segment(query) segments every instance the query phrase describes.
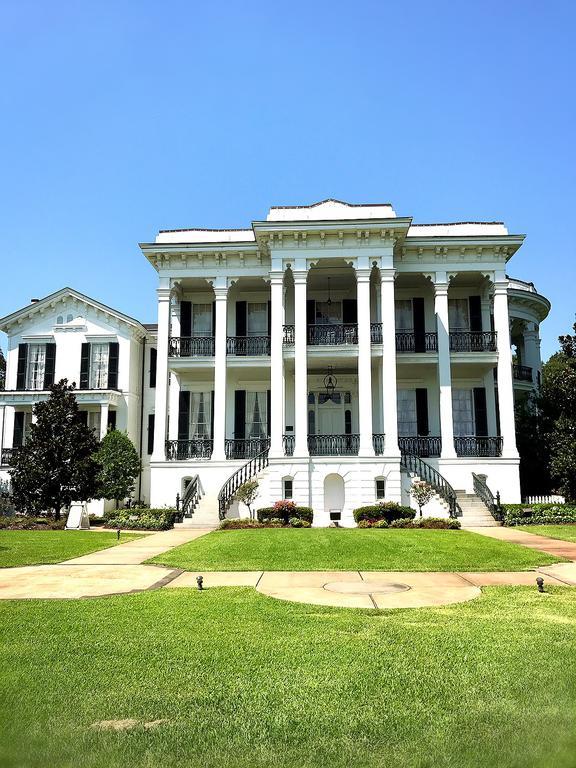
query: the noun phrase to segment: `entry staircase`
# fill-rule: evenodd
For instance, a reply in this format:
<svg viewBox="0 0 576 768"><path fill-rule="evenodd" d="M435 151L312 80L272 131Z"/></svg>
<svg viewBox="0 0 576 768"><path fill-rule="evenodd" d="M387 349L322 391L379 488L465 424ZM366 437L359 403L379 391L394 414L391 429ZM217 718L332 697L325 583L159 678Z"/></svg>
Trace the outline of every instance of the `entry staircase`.
<svg viewBox="0 0 576 768"><path fill-rule="evenodd" d="M435 490L435 499L446 509L450 517L456 518L462 516L462 511L455 491L445 478L433 467L418 456L412 454L402 453L400 467L408 474L410 478L424 481Z"/></svg>
<svg viewBox="0 0 576 768"><path fill-rule="evenodd" d="M218 511L218 500L216 496L204 494L198 474L188 484L181 499L177 499L178 520L175 524L174 528L192 528L215 529L219 524Z"/></svg>
<svg viewBox="0 0 576 768"><path fill-rule="evenodd" d="M457 498L463 512L461 523L463 528L488 527L495 527L502 524L503 515L498 492L495 497L486 483L485 477L472 472L474 493L467 493L463 491L457 491Z"/></svg>

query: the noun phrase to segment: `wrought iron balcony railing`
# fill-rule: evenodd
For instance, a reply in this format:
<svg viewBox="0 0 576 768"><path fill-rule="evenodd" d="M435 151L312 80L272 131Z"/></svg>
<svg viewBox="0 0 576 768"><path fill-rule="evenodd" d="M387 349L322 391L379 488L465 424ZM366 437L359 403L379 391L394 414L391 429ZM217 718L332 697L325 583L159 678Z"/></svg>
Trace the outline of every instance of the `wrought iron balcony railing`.
<svg viewBox="0 0 576 768"><path fill-rule="evenodd" d="M225 451L226 459L250 459L260 454L269 448L270 444L269 438L250 438L246 439L225 439Z"/></svg>
<svg viewBox="0 0 576 768"><path fill-rule="evenodd" d="M531 367L513 364L513 376L515 380L523 381L532 382L532 369Z"/></svg>
<svg viewBox="0 0 576 768"><path fill-rule="evenodd" d="M373 434L373 445L374 451L377 456L383 455L384 451L385 441L385 434Z"/></svg>
<svg viewBox="0 0 576 768"><path fill-rule="evenodd" d="M294 452L295 438L294 434L288 435L283 435L283 440L284 454L287 456L292 456Z"/></svg>
<svg viewBox="0 0 576 768"><path fill-rule="evenodd" d="M333 345L358 344L358 328L356 323L352 324L316 325L308 325L307 340L308 345L314 346L323 345Z"/></svg>
<svg viewBox="0 0 576 768"><path fill-rule="evenodd" d="M396 352L403 352L421 353L430 352L436 352L438 348L437 341L437 332L407 332L401 331L396 333Z"/></svg>
<svg viewBox="0 0 576 768"><path fill-rule="evenodd" d="M165 444L166 454L166 460L171 461L180 461L204 459L210 459L213 448L213 440L205 438L197 438L186 440L167 440Z"/></svg>
<svg viewBox="0 0 576 768"><path fill-rule="evenodd" d="M381 344L383 339L382 336L382 325L381 321L376 323L371 323L370 326L371 344Z"/></svg>
<svg viewBox="0 0 576 768"><path fill-rule="evenodd" d="M408 454L422 458L433 457L440 457L442 442L441 437L433 436L406 436L398 438L398 443L401 454Z"/></svg>
<svg viewBox="0 0 576 768"><path fill-rule="evenodd" d="M214 356L215 345L214 336L197 336L193 337L169 337L168 353L169 357L187 357Z"/></svg>
<svg viewBox="0 0 576 768"><path fill-rule="evenodd" d="M283 325L283 344L286 346L293 346L295 339L295 325Z"/></svg>
<svg viewBox="0 0 576 768"><path fill-rule="evenodd" d="M360 437L358 433L348 435L308 435L308 446L309 454L313 456L354 456L358 455Z"/></svg>
<svg viewBox="0 0 576 768"><path fill-rule="evenodd" d="M270 356L270 336L237 336L235 337L227 337L227 355L248 356Z"/></svg>
<svg viewBox="0 0 576 768"><path fill-rule="evenodd" d="M454 446L458 457L497 457L502 455L503 439L499 436L461 436L459 437L454 437Z"/></svg>
<svg viewBox="0 0 576 768"><path fill-rule="evenodd" d="M13 459L18 448L4 448L1 453L0 460L0 466L12 466Z"/></svg>
<svg viewBox="0 0 576 768"><path fill-rule="evenodd" d="M450 342L450 351L455 352L493 352L497 351L497 336L496 332L492 331L472 332L468 331L456 331L449 334Z"/></svg>

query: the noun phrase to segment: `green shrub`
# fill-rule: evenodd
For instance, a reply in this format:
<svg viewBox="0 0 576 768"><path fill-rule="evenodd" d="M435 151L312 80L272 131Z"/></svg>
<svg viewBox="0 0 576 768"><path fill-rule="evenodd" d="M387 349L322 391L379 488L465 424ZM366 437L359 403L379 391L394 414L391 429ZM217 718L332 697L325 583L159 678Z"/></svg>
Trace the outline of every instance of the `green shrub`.
<svg viewBox="0 0 576 768"><path fill-rule="evenodd" d="M265 527L262 523L256 520L252 520L247 518L240 518L236 519L225 519L220 524L220 530L256 529L259 529Z"/></svg>
<svg viewBox="0 0 576 768"><path fill-rule="evenodd" d="M413 528L434 529L450 529L455 530L460 529L460 522L453 518L422 517L414 520L412 526Z"/></svg>
<svg viewBox="0 0 576 768"><path fill-rule="evenodd" d="M105 516L98 516L94 514L89 514L89 522L91 527L100 527L105 525L106 521Z"/></svg>
<svg viewBox="0 0 576 768"><path fill-rule="evenodd" d="M121 509L108 512L105 516L105 528L119 528L131 530L149 530L156 531L167 530L173 527L176 514L176 510L172 508L150 509L130 508L132 509Z"/></svg>
<svg viewBox="0 0 576 768"><path fill-rule="evenodd" d="M390 528L413 528L413 517L408 518L398 518L393 520L390 524Z"/></svg>
<svg viewBox="0 0 576 768"><path fill-rule="evenodd" d="M382 519L375 522L372 527L375 528L381 529L388 528L390 524L384 519Z"/></svg>
<svg viewBox="0 0 576 768"><path fill-rule="evenodd" d="M355 521L358 523L363 520L369 520L373 522L380 520L384 520L389 523L398 519L414 519L416 512L410 507L401 505L395 502L383 502L378 504L356 508L353 513Z"/></svg>
<svg viewBox="0 0 576 768"><path fill-rule="evenodd" d="M520 504L507 504L503 505L504 517L504 525L508 526L537 524L576 523L576 506L565 504L534 504L530 505Z"/></svg>
<svg viewBox="0 0 576 768"><path fill-rule="evenodd" d="M370 520L366 519L361 519L357 524L358 529L359 528L372 528L374 523Z"/></svg>
<svg viewBox="0 0 576 768"><path fill-rule="evenodd" d="M287 525L290 518L295 517L312 523L313 517L313 511L310 507L297 506L294 502L288 501L277 502L273 507L261 508L257 510L257 518L261 523L274 518L280 518Z"/></svg>
<svg viewBox="0 0 576 768"><path fill-rule="evenodd" d="M14 515L6 516L2 515L0 518L0 529L9 530L64 530L66 523L66 519L55 520L53 517L43 516L34 516Z"/></svg>

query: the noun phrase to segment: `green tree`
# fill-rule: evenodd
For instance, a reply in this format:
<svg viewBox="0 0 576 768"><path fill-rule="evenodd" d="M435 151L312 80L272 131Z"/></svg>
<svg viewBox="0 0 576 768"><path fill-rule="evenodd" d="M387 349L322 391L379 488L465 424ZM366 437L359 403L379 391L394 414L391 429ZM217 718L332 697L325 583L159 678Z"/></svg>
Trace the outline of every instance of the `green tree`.
<svg viewBox="0 0 576 768"><path fill-rule="evenodd" d="M68 385L67 380L63 379L52 387L49 399L33 406L36 420L32 425L25 444L15 452L11 474L14 508L30 514L37 514L41 512L51 512L60 520L61 510L75 501L87 501L97 494L97 466L94 457L98 442L93 432L80 420L77 402L74 394L75 384Z"/></svg>
<svg viewBox="0 0 576 768"><path fill-rule="evenodd" d="M419 511L419 516L422 517L422 507L426 505L433 497L435 493L434 489L426 482L422 480L413 480L410 490L410 494L415 500L418 505Z"/></svg>
<svg viewBox="0 0 576 768"><path fill-rule="evenodd" d="M98 478L100 496L107 499L115 499L117 509L120 500L129 496L134 489L134 482L141 470L141 463L137 451L126 433L112 429L105 435L95 456L97 462L100 468Z"/></svg>
<svg viewBox="0 0 576 768"><path fill-rule="evenodd" d="M0 351L0 390L5 390L6 372L6 360L1 348Z"/></svg>
<svg viewBox="0 0 576 768"><path fill-rule="evenodd" d="M255 480L248 480L239 487L235 495L236 499L246 505L248 509L250 519L254 518L253 512L251 506L258 495L259 489L258 481L254 479Z"/></svg>

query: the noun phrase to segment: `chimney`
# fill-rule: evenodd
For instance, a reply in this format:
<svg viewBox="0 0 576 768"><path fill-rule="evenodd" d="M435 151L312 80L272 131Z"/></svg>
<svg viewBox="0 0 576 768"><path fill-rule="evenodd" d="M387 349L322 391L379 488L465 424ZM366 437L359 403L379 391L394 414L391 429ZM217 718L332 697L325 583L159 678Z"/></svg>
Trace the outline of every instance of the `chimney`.
<svg viewBox="0 0 576 768"><path fill-rule="evenodd" d="M36 303L40 301L38 298L32 298L31 301L32 304Z"/></svg>

